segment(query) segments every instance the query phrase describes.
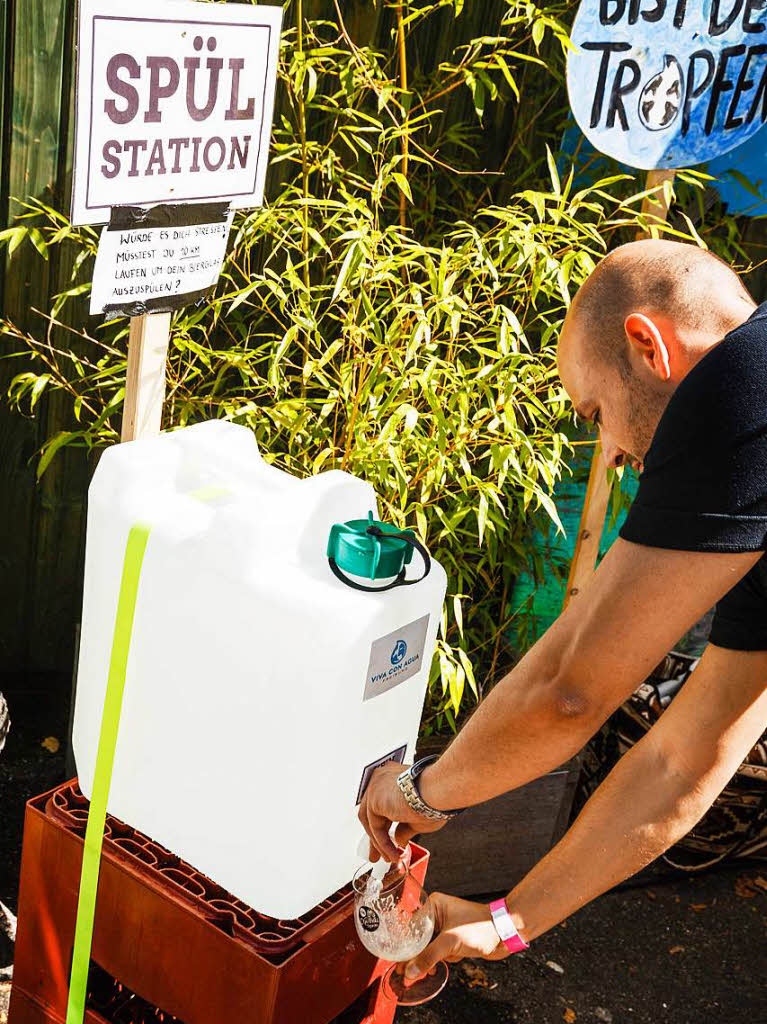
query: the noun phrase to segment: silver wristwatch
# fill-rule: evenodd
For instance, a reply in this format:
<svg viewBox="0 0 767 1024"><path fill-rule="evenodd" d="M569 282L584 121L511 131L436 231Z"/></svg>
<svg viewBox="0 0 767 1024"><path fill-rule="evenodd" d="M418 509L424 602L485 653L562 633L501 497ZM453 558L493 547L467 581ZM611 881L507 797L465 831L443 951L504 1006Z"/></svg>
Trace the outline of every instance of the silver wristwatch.
<svg viewBox="0 0 767 1024"><path fill-rule="evenodd" d="M438 755L431 755L421 759L403 771L397 778L397 784L408 806L419 815L433 821L447 821L462 813L462 809L442 811L432 807L422 799L417 786L417 779L426 767L438 760Z"/></svg>

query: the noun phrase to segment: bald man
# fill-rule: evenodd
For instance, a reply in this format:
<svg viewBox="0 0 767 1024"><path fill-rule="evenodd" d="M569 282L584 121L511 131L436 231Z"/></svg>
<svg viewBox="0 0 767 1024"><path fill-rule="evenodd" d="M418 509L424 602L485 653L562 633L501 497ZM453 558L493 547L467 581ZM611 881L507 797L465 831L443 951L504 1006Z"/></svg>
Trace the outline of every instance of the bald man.
<svg viewBox="0 0 767 1024"><path fill-rule="evenodd" d="M597 425L608 465L632 464L641 472L639 490L620 535L585 588L515 668L496 686L440 759L411 767L384 765L374 774L359 810L374 856L396 861L401 853L387 833L396 820L399 847L415 834L439 829L461 808L480 803L541 776L573 756L707 610L717 605L710 641L695 671L657 724L616 766L558 845L502 900L490 906L436 894L439 936L406 970L416 978L441 959L503 958L524 947L591 900L651 862L698 822L759 738L767 722L767 382L767 303L757 308L732 269L702 249L673 242L649 240L622 246L604 259L579 291L564 322L559 348L560 377L581 417Z"/></svg>

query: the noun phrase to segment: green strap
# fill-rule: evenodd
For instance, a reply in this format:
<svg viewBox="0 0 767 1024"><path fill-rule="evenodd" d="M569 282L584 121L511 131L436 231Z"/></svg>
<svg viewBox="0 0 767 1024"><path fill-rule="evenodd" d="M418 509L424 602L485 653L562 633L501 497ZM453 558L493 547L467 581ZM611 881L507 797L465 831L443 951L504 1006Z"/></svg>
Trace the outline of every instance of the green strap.
<svg viewBox="0 0 767 1024"><path fill-rule="evenodd" d="M133 623L140 577L151 527L137 523L130 531L127 541L117 609L107 685L84 845L66 1024L82 1024L84 1018L101 856L108 800L117 741Z"/></svg>

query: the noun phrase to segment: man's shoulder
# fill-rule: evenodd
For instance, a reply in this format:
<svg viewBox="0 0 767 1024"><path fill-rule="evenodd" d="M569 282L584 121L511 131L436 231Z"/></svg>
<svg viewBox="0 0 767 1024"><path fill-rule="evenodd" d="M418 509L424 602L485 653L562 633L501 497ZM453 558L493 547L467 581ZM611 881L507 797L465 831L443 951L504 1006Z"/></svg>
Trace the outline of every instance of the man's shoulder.
<svg viewBox="0 0 767 1024"><path fill-rule="evenodd" d="M699 383L712 387L725 388L731 383L747 383L749 379L767 374L767 302L756 308L748 319L728 333L690 372L680 386L688 382L688 387L696 387Z"/></svg>
<svg viewBox="0 0 767 1024"><path fill-rule="evenodd" d="M620 534L625 540L662 547L694 551L753 551L767 548L767 309L764 316L756 315L716 345L679 384L660 422L646 457L637 495Z"/></svg>
<svg viewBox="0 0 767 1024"><path fill-rule="evenodd" d="M652 462L652 454L663 454L669 448L680 452L691 444L720 450L751 430L767 428L767 302L744 323L729 333L699 361L679 384L661 420L648 456Z"/></svg>

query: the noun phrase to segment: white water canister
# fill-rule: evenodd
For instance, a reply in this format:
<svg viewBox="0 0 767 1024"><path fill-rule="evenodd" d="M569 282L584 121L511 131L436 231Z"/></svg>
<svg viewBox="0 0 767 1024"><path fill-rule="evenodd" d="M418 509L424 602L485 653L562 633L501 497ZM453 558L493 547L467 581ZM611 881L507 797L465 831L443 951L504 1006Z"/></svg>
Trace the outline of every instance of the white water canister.
<svg viewBox="0 0 767 1024"><path fill-rule="evenodd" d="M387 759L412 760L446 586L443 567L412 549L417 540L383 536L400 532L369 520L379 520L373 487L339 470L301 480L263 462L251 430L216 420L112 448L103 454L89 491L84 601L74 726L74 750L82 791L91 794L125 549L129 531L138 522L151 527L138 590L108 811L156 840L256 910L279 919L297 918L348 882L359 863L357 850L362 831L356 812L362 785L375 765Z"/></svg>

